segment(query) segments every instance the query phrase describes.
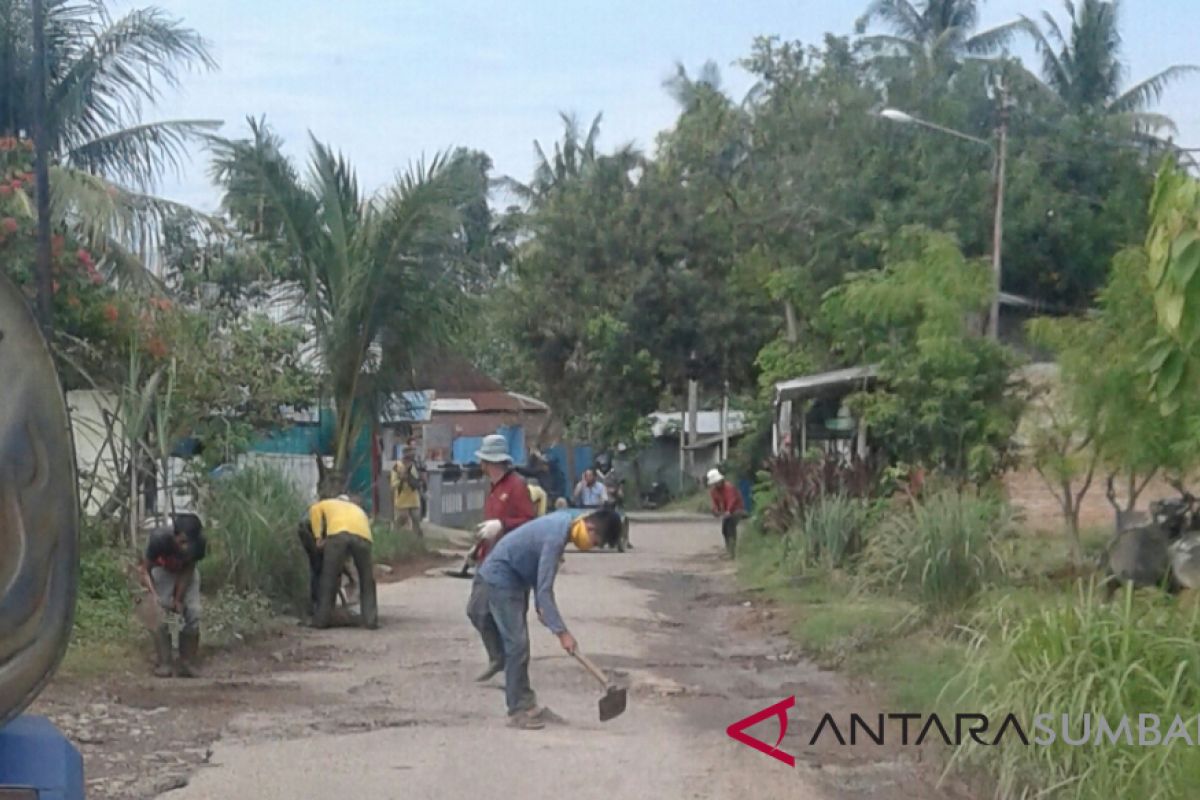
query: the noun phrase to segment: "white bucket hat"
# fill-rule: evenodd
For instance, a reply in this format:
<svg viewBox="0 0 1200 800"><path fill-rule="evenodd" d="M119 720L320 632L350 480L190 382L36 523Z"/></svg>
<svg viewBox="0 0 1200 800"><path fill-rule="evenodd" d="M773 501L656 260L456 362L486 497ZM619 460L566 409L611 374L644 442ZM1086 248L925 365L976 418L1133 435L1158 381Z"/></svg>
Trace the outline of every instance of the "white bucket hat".
<svg viewBox="0 0 1200 800"><path fill-rule="evenodd" d="M718 469L714 468L708 471L706 475L706 484L708 487L712 487L725 478Z"/></svg>
<svg viewBox="0 0 1200 800"><path fill-rule="evenodd" d="M475 455L482 462L503 463L512 462L508 449L507 441L502 435L495 434L484 437L479 451Z"/></svg>

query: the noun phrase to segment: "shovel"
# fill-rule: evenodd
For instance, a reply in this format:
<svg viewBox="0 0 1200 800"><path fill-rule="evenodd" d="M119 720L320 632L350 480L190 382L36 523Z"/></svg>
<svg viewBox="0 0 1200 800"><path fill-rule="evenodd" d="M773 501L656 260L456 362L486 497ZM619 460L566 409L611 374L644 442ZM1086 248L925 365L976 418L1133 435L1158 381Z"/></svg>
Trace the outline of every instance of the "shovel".
<svg viewBox="0 0 1200 800"><path fill-rule="evenodd" d="M620 715L625 711L627 703L627 690L611 684L602 671L576 649L571 653L606 690L604 695L598 702L600 722L606 722Z"/></svg>

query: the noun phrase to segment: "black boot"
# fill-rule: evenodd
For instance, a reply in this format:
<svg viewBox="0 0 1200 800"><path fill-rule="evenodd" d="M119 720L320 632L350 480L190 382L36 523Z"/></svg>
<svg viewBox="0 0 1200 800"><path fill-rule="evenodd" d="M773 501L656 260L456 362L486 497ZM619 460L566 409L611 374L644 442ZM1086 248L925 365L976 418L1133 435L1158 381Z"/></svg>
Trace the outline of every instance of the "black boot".
<svg viewBox="0 0 1200 800"><path fill-rule="evenodd" d="M190 678L197 677L197 667L196 660L198 655L200 639L200 630L182 630L179 637L179 660L177 672L180 677Z"/></svg>
<svg viewBox="0 0 1200 800"><path fill-rule="evenodd" d="M151 634L154 646L156 662L153 672L154 676L164 678L173 676L172 657L172 646L170 630L166 624L162 624Z"/></svg>

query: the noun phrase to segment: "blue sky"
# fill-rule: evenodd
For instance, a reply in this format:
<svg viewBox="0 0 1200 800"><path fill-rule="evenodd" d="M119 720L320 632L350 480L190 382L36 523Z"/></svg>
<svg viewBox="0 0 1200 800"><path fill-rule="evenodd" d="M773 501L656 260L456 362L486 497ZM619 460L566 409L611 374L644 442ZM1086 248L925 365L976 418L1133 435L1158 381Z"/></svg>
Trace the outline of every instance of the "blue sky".
<svg viewBox="0 0 1200 800"><path fill-rule="evenodd" d="M748 53L754 36L768 34L817 43L826 31L847 34L866 3L805 0L610 0L600 3L571 0L511 0L506 4L468 0L448 4L417 0L160 0L156 3L210 39L220 70L185 77L182 91L170 95L147 118L191 117L223 120L226 136L245 131L245 117L263 115L287 140L290 153L304 156L308 131L340 148L351 158L366 189L379 188L410 160L456 145L483 149L493 157L498 173L526 179L534 163L532 141L552 142L560 133L559 110L576 112L584 121L603 111L603 147L632 141L650 150L657 132L670 125L677 110L661 86L679 61L694 72L709 58L721 66L726 88L737 97L750 87L749 77L731 64ZM1200 10L1195 0L1124 0L1123 33L1132 82L1172 64L1200 60L1194 41ZM1198 77L1169 91L1160 107L1180 124L1180 143L1200 148L1200 81ZM208 180L202 156L162 186L162 194L210 210L218 197ZM1048 8L1061 15L1059 0L992 0L984 5L984 27ZM114 13L154 1L111 3Z"/></svg>

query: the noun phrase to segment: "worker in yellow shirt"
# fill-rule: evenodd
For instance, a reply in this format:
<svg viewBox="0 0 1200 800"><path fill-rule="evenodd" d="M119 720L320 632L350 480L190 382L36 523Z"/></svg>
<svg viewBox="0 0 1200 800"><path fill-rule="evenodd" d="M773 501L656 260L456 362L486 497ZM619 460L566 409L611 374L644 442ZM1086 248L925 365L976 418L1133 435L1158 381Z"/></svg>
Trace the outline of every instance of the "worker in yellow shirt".
<svg viewBox="0 0 1200 800"><path fill-rule="evenodd" d="M547 493L540 486L535 479L529 479L527 485L528 490L534 507L536 517L540 517L545 515L547 510L548 498Z"/></svg>
<svg viewBox="0 0 1200 800"><path fill-rule="evenodd" d="M362 623L368 629L378 628L376 592L372 560L372 535L369 518L362 508L344 494L335 498L323 499L311 506L306 519L301 522L301 540L311 537L321 557L319 575L314 570L312 591L315 607L312 626L319 628L329 627L344 566L348 558L353 559L359 577L361 617Z"/></svg>

